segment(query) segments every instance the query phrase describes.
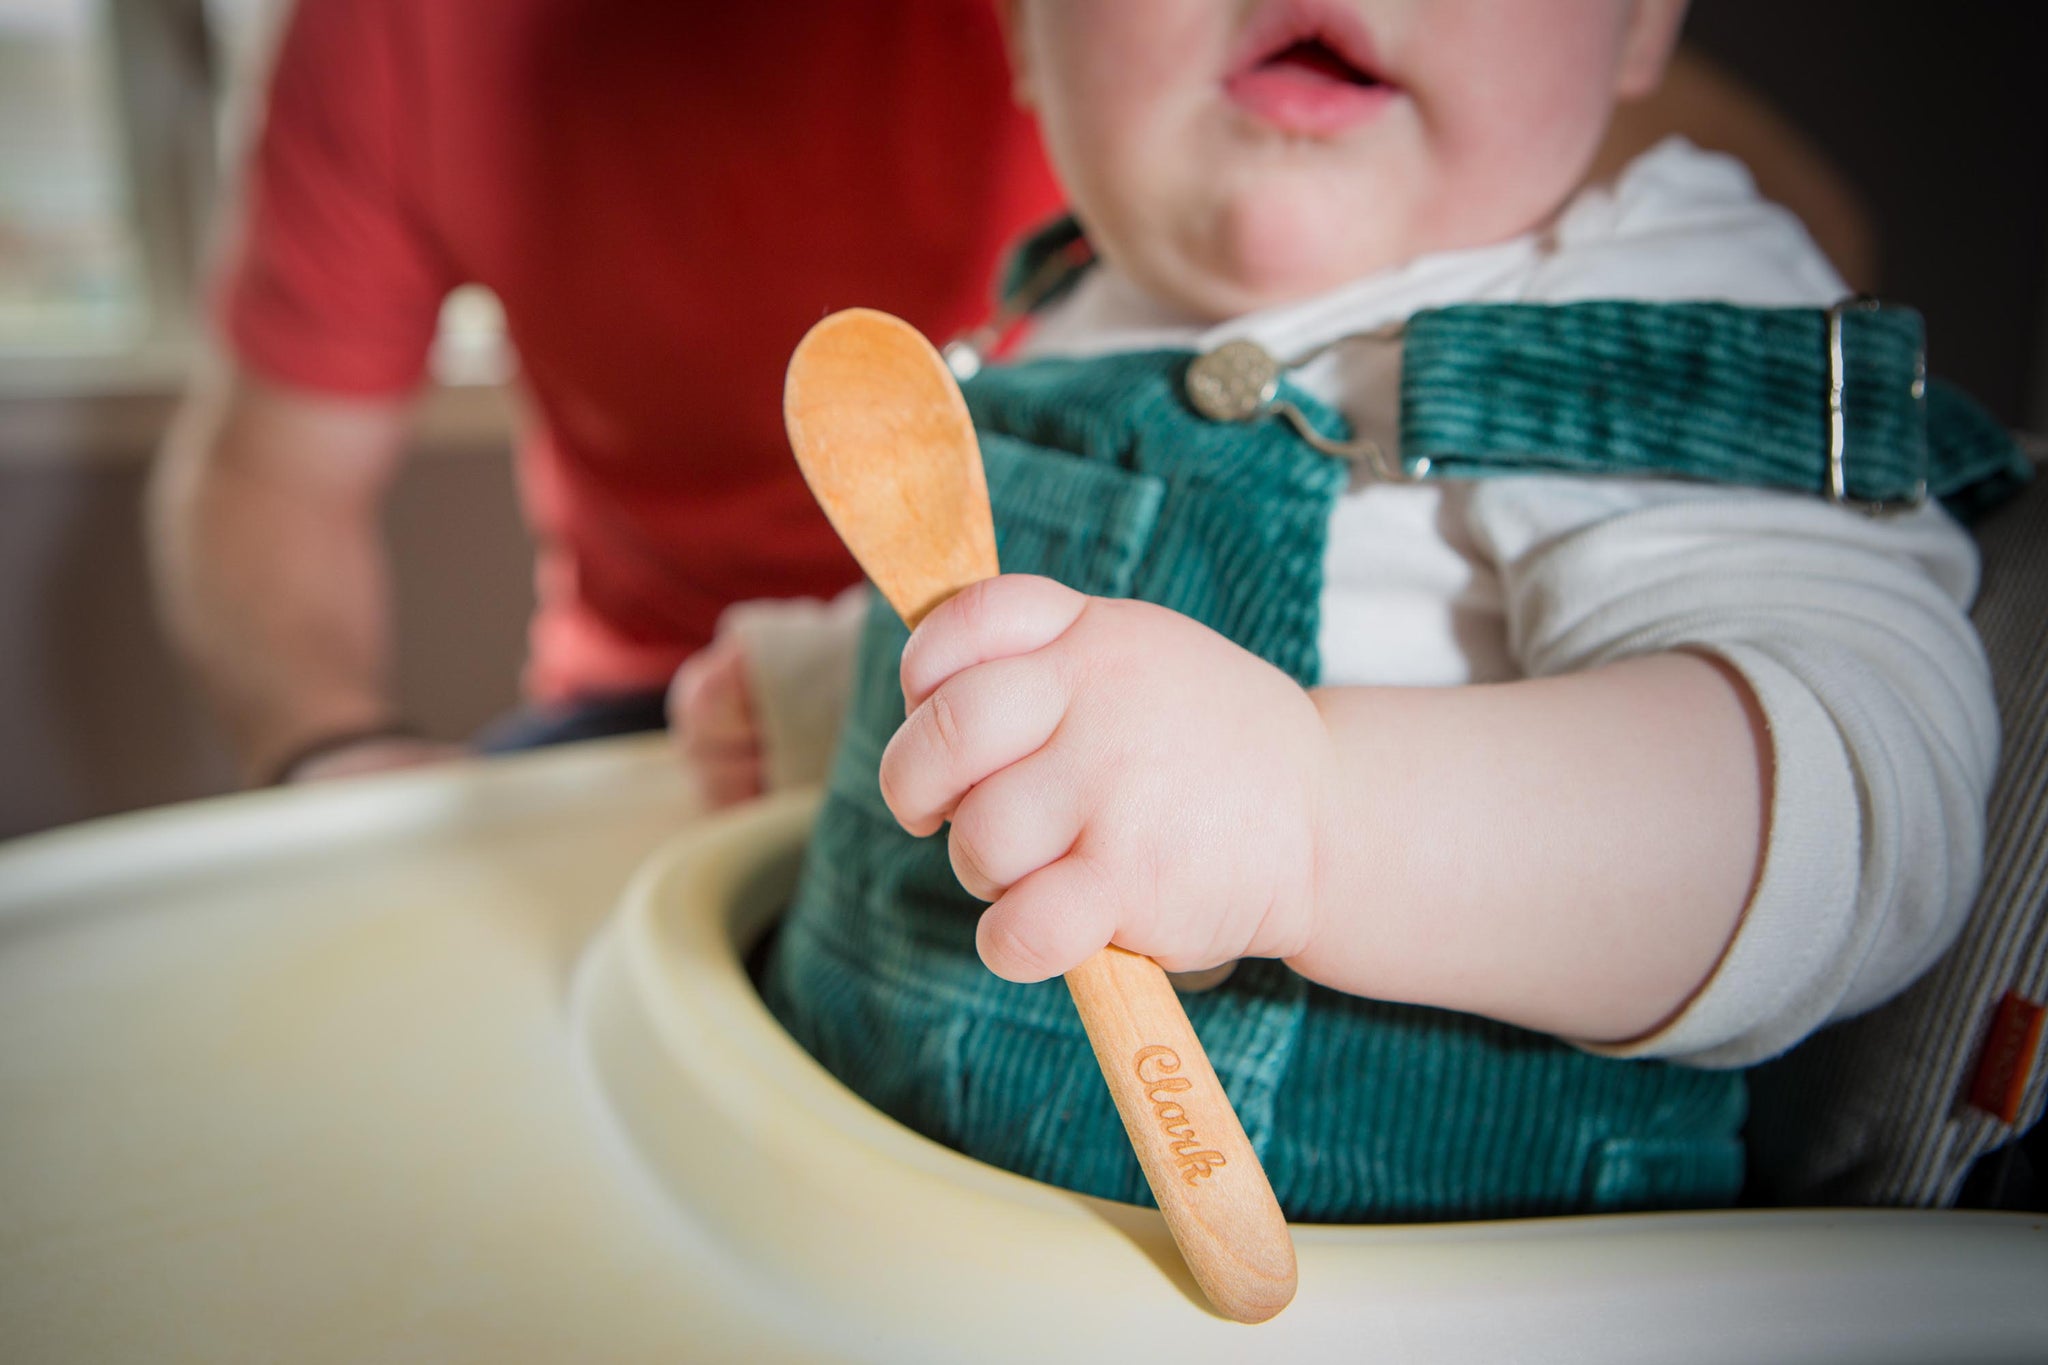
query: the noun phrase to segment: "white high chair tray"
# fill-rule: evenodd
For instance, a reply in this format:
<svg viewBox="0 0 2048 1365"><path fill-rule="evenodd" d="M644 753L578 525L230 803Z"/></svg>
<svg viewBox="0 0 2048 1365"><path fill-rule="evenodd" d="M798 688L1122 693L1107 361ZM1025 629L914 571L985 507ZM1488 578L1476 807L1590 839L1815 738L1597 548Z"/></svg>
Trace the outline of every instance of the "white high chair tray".
<svg viewBox="0 0 2048 1365"><path fill-rule="evenodd" d="M0 848L0 1360L466 1361L1086 1359L1492 1361L2037 1361L2048 1357L2048 1227L2023 1215L1849 1211L1648 1216L1385 1228L1297 1228L1301 1294L1272 1324L1238 1327L1204 1310L1155 1214L1072 1195L988 1168L910 1133L851 1097L777 1029L746 982L735 946L782 902L811 804L795 798L704 821L659 740L633 740L311 789L239 796L62 831Z"/></svg>

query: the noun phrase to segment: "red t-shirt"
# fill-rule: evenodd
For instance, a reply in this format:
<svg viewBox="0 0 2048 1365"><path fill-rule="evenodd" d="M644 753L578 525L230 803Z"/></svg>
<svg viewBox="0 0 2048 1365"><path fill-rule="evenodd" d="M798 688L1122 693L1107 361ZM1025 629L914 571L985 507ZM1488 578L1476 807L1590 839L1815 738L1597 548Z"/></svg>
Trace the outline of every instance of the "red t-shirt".
<svg viewBox="0 0 2048 1365"><path fill-rule="evenodd" d="M540 547L527 691L538 698L657 686L709 636L720 608L739 597L832 593L857 575L795 471L780 419L781 376L795 342L825 312L857 304L888 309L942 339L983 315L1001 248L1060 202L1028 117L1013 107L993 0L798 0L707 6L671 0L301 0L278 55L266 124L249 172L246 218L229 255L219 306L234 350L250 370L288 385L340 395L397 395L419 384L442 297L463 281L485 283L501 298L536 419L520 446L521 493Z"/></svg>

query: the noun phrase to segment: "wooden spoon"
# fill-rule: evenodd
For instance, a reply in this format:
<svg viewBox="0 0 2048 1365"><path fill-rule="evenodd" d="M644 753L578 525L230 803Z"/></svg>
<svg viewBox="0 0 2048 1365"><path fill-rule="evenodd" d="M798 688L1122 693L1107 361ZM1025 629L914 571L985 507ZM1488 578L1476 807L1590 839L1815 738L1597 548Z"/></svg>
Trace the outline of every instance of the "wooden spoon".
<svg viewBox="0 0 2048 1365"><path fill-rule="evenodd" d="M811 328L792 356L785 387L785 419L797 460L832 524L889 603L912 628L958 589L999 572L985 478L976 435L962 396L942 359L916 329L885 313L855 308L832 315ZM1111 945L1066 975L1067 983L1143 1171L1194 1278L1217 1310L1238 1322L1264 1322L1290 1303L1296 1288L1296 1261L1289 1232L1269 1183L1165 973L1152 960Z"/></svg>

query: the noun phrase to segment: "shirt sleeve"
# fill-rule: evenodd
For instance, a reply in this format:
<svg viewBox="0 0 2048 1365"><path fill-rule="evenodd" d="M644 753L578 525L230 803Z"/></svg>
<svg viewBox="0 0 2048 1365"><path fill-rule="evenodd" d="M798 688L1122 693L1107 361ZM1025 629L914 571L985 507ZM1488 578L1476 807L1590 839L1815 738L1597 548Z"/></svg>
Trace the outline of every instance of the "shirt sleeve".
<svg viewBox="0 0 2048 1365"><path fill-rule="evenodd" d="M1988 662L1966 614L1978 580L1975 543L1939 506L1879 519L1796 495L1647 481L1516 478L1480 484L1470 506L1474 536L1499 567L1512 649L1530 677L1579 671L1624 657L1687 648L1719 656L1752 687L1768 725L1775 772L1762 875L1718 969L1681 1013L1651 1037L1597 1051L1714 1066L1743 1066L1782 1052L1825 1024L1881 1004L1926 970L1957 933L1977 890L1999 735Z"/></svg>
<svg viewBox="0 0 2048 1365"><path fill-rule="evenodd" d="M419 384L444 297L459 280L429 230L405 149L418 146L424 97L391 6L374 0L300 0L277 51L263 124L245 169L240 204L216 287L216 319L240 362L266 377L315 391L366 396L404 392Z"/></svg>

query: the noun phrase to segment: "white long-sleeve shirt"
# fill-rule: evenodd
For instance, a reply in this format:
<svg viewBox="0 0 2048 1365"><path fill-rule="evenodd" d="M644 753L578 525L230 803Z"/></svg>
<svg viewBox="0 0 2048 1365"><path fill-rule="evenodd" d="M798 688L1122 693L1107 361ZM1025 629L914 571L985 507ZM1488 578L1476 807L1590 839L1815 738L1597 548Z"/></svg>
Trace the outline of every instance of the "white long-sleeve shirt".
<svg viewBox="0 0 2048 1365"><path fill-rule="evenodd" d="M1528 475L1479 481L1353 486L1334 510L1326 556L1319 642L1326 685L1445 685L1557 674L1683 646L1712 652L1742 673L1763 708L1776 761L1764 871L1734 939L1705 989L1656 1035L1610 1051L1735 1066L1779 1053L1829 1021L1868 1009L1910 984L1951 941L1975 894L1999 735L1987 663L1966 615L1978 579L1974 542L1938 505L1879 520L1806 496L1669 481ZM1611 187L1585 190L1545 230L1490 247L1431 256L1310 300L1204 327L1171 313L1105 263L1036 323L1025 354L1078 356L1167 346L1203 350L1245 336L1285 359L1450 303L1716 300L1751 306L1827 306L1847 291L1794 217L1761 199L1740 164L1672 139L1639 158ZM1391 450L1397 433L1398 350L1365 344L1335 347L1292 377Z"/></svg>

